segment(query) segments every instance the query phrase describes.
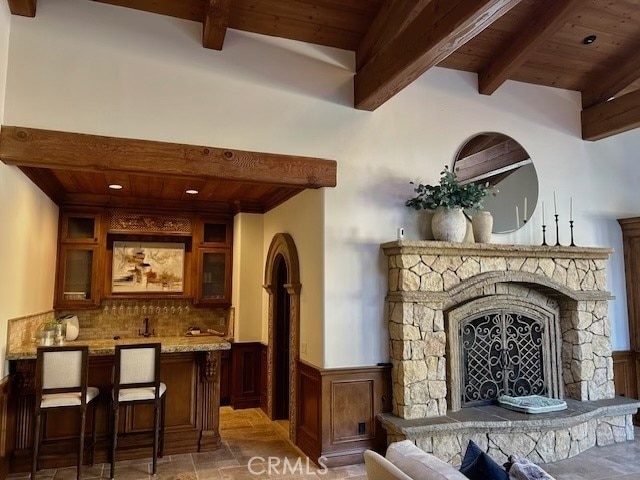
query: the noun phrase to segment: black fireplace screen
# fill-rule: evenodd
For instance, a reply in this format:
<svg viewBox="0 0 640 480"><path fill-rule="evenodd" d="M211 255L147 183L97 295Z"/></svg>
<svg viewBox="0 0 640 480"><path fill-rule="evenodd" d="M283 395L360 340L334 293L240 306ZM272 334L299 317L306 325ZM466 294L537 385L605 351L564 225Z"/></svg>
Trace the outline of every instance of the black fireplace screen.
<svg viewBox="0 0 640 480"><path fill-rule="evenodd" d="M469 406L491 403L502 394L517 396L530 395L545 395L547 391L544 372L544 352L543 343L544 327L538 320L519 314L499 311L473 318L460 324L460 334L462 349L462 406Z"/></svg>

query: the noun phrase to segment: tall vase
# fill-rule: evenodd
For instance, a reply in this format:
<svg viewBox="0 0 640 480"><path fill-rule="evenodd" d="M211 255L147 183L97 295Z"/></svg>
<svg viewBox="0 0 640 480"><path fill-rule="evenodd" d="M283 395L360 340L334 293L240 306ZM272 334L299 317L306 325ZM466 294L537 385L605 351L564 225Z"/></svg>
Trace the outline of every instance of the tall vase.
<svg viewBox="0 0 640 480"><path fill-rule="evenodd" d="M466 232L466 218L460 207L451 208L439 207L435 211L431 222L433 237L437 240L460 243L464 240Z"/></svg>
<svg viewBox="0 0 640 480"><path fill-rule="evenodd" d="M492 214L488 211L477 211L472 218L472 225L475 241L478 243L490 243L492 238L493 218Z"/></svg>

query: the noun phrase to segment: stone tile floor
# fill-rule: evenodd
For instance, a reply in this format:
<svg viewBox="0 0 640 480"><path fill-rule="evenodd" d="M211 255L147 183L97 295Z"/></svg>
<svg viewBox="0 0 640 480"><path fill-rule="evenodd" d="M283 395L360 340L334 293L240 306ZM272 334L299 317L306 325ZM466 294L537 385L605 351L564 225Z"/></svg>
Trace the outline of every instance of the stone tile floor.
<svg viewBox="0 0 640 480"><path fill-rule="evenodd" d="M367 480L364 465L356 465L329 469L325 474L320 474L313 464L309 462L309 471L306 470L306 457L289 442L286 422L271 422L260 409L234 410L224 406L221 410L221 425L222 447L214 452L166 456L159 460L157 480L244 480L267 479L290 480L298 479L313 480ZM605 447L595 447L576 457L544 466L546 470L558 480L640 480L640 429L636 429L636 441ZM150 480L150 459L117 462L115 477L119 480ZM37 480L60 480L75 479L76 467L38 471ZM266 468L269 456L289 460L289 465L295 465L299 459L304 471L283 472L281 466L269 476ZM86 466L83 470L83 480L109 478L109 464L100 464L93 467ZM29 479L29 474L11 474L8 480ZM266 461L250 460L254 457L261 457ZM249 471L249 461L255 473Z"/></svg>

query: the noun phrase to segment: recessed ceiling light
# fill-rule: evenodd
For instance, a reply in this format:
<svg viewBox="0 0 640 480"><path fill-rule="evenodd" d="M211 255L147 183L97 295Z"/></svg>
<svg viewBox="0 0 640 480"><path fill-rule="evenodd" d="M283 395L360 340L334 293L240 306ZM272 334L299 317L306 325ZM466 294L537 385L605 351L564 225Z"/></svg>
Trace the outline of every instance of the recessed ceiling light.
<svg viewBox="0 0 640 480"><path fill-rule="evenodd" d="M188 189L184 192L191 195L195 195L199 193L198 190L192 189Z"/></svg>
<svg viewBox="0 0 640 480"><path fill-rule="evenodd" d="M123 186L119 184L110 184L108 187L111 189L115 190L119 190L123 188Z"/></svg>
<svg viewBox="0 0 640 480"><path fill-rule="evenodd" d="M583 44L588 45L593 43L596 41L597 37L596 35L589 35L583 39Z"/></svg>

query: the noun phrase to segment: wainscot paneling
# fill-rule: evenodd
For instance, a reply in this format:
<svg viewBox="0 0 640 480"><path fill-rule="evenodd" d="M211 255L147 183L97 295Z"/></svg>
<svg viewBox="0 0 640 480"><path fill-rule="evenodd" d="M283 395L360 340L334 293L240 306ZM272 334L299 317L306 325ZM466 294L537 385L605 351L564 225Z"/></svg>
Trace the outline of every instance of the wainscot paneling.
<svg viewBox="0 0 640 480"><path fill-rule="evenodd" d="M326 466L338 466L362 462L362 454L367 449L383 449L385 445L385 437L384 432L376 418L377 414L391 411L391 392L390 365L331 369L319 369L302 361L298 361L298 398L299 412L297 438L299 447L316 462L320 457Z"/></svg>
<svg viewBox="0 0 640 480"><path fill-rule="evenodd" d="M615 393L618 395L632 398L636 398L637 387L636 386L636 363L634 359L634 355L632 351L614 351L613 354L614 381L615 385Z"/></svg>
<svg viewBox="0 0 640 480"><path fill-rule="evenodd" d="M230 386L231 392L230 405L235 409L256 408L261 406L262 351L264 346L258 342L247 342L245 343L232 343L231 348L231 367Z"/></svg>
<svg viewBox="0 0 640 480"><path fill-rule="evenodd" d="M10 401L11 378L8 376L0 381L0 478L7 478L9 472L10 460L14 447L13 441L14 435L12 426L14 422L12 419L15 411Z"/></svg>

